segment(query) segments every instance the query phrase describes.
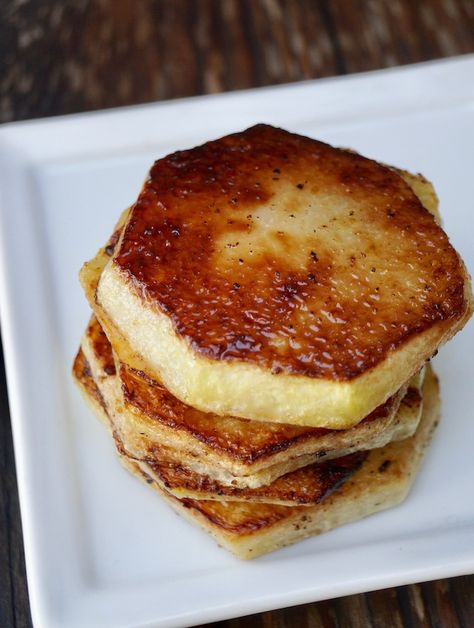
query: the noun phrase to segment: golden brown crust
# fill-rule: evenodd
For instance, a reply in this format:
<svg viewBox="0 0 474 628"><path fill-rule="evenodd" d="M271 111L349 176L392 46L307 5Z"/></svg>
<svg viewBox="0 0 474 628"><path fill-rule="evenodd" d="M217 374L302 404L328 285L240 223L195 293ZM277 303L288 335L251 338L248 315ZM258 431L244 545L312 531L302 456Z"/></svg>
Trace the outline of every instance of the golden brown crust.
<svg viewBox="0 0 474 628"><path fill-rule="evenodd" d="M320 451L321 458L326 454L322 439L331 435L343 438L345 444L357 442L362 431L370 425L370 437L386 428L397 410L402 394L396 394L357 425L344 433L334 430L258 422L232 417L218 417L195 409L181 402L159 383L149 378L142 372L121 365L119 371L125 403L141 413L152 421L187 434L201 443L217 452L249 465L264 459L269 460L277 454L294 448L305 443L315 443L311 454ZM96 317L91 317L86 334L91 343L96 358L104 372L110 375L114 375L112 348ZM151 457L154 453L153 447L148 451Z"/></svg>
<svg viewBox="0 0 474 628"><path fill-rule="evenodd" d="M280 506L272 504L258 504L258 510L255 509L256 504L241 502L234 502L230 503L224 502L194 500L185 498L180 500L183 507L191 509L200 513L213 525L224 531L240 535L251 533L274 525L279 521L294 513L294 507Z"/></svg>
<svg viewBox="0 0 474 628"><path fill-rule="evenodd" d="M103 398L92 377L90 366L81 348L76 355L73 364L72 372L75 380L80 384L84 391L90 397L106 412L106 406Z"/></svg>
<svg viewBox="0 0 474 628"><path fill-rule="evenodd" d="M233 417L218 417L210 413L205 413L184 404L170 393L164 386L148 378L144 373L135 371L122 365L120 371L125 402L138 410L151 419L169 427L183 431L215 450L248 464L267 458L308 441L317 441L331 434L341 434L341 431L319 428L312 428L259 422ZM376 422L380 423L381 430L388 425L386 420L393 416L400 402L401 395L393 396L353 428L354 440L359 431L371 423L377 431Z"/></svg>
<svg viewBox="0 0 474 628"><path fill-rule="evenodd" d="M275 504L290 504L313 505L319 503L337 489L357 471L367 456L367 452L360 452L320 464L313 464L280 477L269 485L254 489L242 489L224 485L204 475L192 471L179 460L179 453L173 452L165 447L161 446L155 450L155 458L144 465L137 464L149 474L166 490L173 494L193 494L194 498L189 503L203 499L216 499L220 501L245 501ZM128 457L126 445L122 441L114 423L114 418L100 390L100 383L94 381L90 366L81 348L74 361L73 374L75 379L91 406L102 422L106 422L113 435L118 454Z"/></svg>
<svg viewBox="0 0 474 628"><path fill-rule="evenodd" d="M174 460L163 457L163 461L147 462L147 467L152 473L154 479L159 481L169 492L178 496L193 494L194 500L211 499L216 499L220 501L246 501L279 504L280 503L310 505L319 503L337 489L357 471L367 456L367 452L358 452L347 456L317 464L312 464L276 479L270 485L257 488L241 488L225 485L206 476L195 472Z"/></svg>
<svg viewBox="0 0 474 628"><path fill-rule="evenodd" d="M333 148L320 142L260 124L247 130L188 151L178 152L156 162L131 213L114 262L143 300L171 317L176 333L187 340L196 352L213 360L237 360L257 364L268 370L335 380L351 380L382 362L389 352L437 323L449 328L467 312L464 270L446 235L403 179L391 169L353 153ZM306 234L304 248L298 237L298 264L294 264L295 244L291 228L271 234L272 250L253 255L250 235L259 236L258 211L283 193L289 197L288 224L298 212L308 211L308 199L314 198L314 228ZM357 233L357 247L345 249L342 241L334 248L327 233ZM335 210L326 207L324 224L318 220L320 194L334 201ZM216 271L216 249L225 249L225 260ZM272 226L265 225L265 238Z"/></svg>
<svg viewBox="0 0 474 628"><path fill-rule="evenodd" d="M177 441L165 442L146 438L144 424L136 424L133 431L125 428L121 397L117 397L117 376L104 370L112 358L99 325L92 318L83 340L84 351L91 362L88 371L102 394L113 428L117 449L123 454L146 462L146 467L161 487L178 497L203 500L209 499L243 501L254 501L287 505L295 503L309 505L318 503L352 474L360 465L366 454L362 453L350 455L342 449L326 452L331 461L323 463L317 455L289 458L285 466L280 464L278 468L270 467L264 470L266 481L259 482L254 478L251 484L224 482L211 463L205 464L201 458L197 464L193 457L173 446ZM404 420L398 412L393 422L396 430L401 430L400 436L390 431L394 438L408 437L413 432L418 422L416 408L421 408L421 396L417 389L408 387L405 406L413 407L414 419ZM381 445L364 439L364 430L359 428L360 440L357 446L368 449ZM221 473L226 461L217 455L214 463ZM139 452L136 443L137 439L144 442ZM390 434L382 442L391 440ZM100 355L105 347L106 355Z"/></svg>

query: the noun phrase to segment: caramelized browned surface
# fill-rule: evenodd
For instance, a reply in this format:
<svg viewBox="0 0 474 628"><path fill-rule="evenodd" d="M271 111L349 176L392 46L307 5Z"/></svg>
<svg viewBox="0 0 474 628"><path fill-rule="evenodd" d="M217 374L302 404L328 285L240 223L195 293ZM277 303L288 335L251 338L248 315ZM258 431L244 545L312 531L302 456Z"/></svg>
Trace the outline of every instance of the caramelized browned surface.
<svg viewBox="0 0 474 628"><path fill-rule="evenodd" d="M74 360L72 372L75 378L80 383L87 393L89 395L99 403L106 412L105 404L101 394L93 380L90 367L81 348L79 350Z"/></svg>
<svg viewBox="0 0 474 628"><path fill-rule="evenodd" d="M460 318L466 309L463 272L458 258L446 236L407 184L391 169L353 153L264 125L258 126L187 151L178 152L156 162L133 210L115 261L144 299L170 315L177 333L185 337L196 351L212 359L250 361L275 371L344 380L355 377L382 361L388 352L435 323ZM285 228L272 232L271 207L276 203L285 215ZM304 234L292 231L292 221L304 221ZM263 237L265 245L254 252L251 244Z"/></svg>
<svg viewBox="0 0 474 628"><path fill-rule="evenodd" d="M147 463L168 490L184 489L202 494L214 494L224 500L227 496L237 500L259 500L271 502L292 501L298 504L317 504L339 487L358 470L367 456L367 452L358 452L348 456L318 464L313 464L287 474L273 481L270 485L251 489L241 489L221 484L204 475L197 474L185 467L165 458L158 463Z"/></svg>
<svg viewBox="0 0 474 628"><path fill-rule="evenodd" d="M203 412L185 404L175 397L161 384L148 378L145 374L122 365L119 372L125 401L142 412L148 417L174 429L183 430L215 450L223 452L241 461L251 463L259 459L285 450L298 443L314 439L317 452L317 438L336 431L322 428L301 427L279 423L267 423L232 417L217 417L212 414ZM112 348L97 318L93 316L90 320L86 333L92 344L96 355L106 373L112 376L115 372ZM363 421L349 430L356 436L359 429L370 423L385 419L392 411L397 399L395 395L373 411ZM152 448L150 454L154 453Z"/></svg>
<svg viewBox="0 0 474 628"><path fill-rule="evenodd" d="M304 512L305 506L296 507L247 502L221 502L209 500L198 500L185 498L179 500L184 507L193 509L222 530L242 535L271 526L299 511Z"/></svg>
<svg viewBox="0 0 474 628"><path fill-rule="evenodd" d="M409 386L404 397L401 402L401 404L405 405L411 408L419 404L422 398L420 391L413 387Z"/></svg>
<svg viewBox="0 0 474 628"><path fill-rule="evenodd" d="M229 416L217 417L210 413L205 413L183 403L171 394L166 388L156 381L141 373L122 364L119 371L125 402L136 408L149 418L171 428L184 431L208 446L245 463L250 463L288 449L297 444L314 439L314 451L318 451L318 438L338 431L321 428L302 427L276 423L259 422ZM96 357L101 362L103 370L111 376L115 373L114 361L111 346L97 319L94 315L90 320L86 333L92 343ZM346 431L352 433L356 442L358 432L369 423L381 422L389 416L397 402L397 394L377 408L356 426ZM150 455L155 453L151 447Z"/></svg>
<svg viewBox="0 0 474 628"><path fill-rule="evenodd" d="M258 422L232 417L217 417L209 413L205 413L183 403L175 397L161 384L148 378L145 374L122 365L119 372L125 401L142 412L148 417L174 429L183 430L215 450L224 452L229 455L244 462L251 463L259 459L287 449L294 445L311 439L315 440L315 452L317 449L317 438L337 431L321 428L312 428L273 423ZM96 355L109 375L113 375L115 371L112 348L97 319L92 316L86 332L93 345ZM358 430L369 423L384 419L392 412L396 400L395 396L377 408L361 422L349 430L356 436Z"/></svg>
<svg viewBox="0 0 474 628"><path fill-rule="evenodd" d="M299 504L315 504L320 502L340 486L358 470L367 456L367 452L360 452L320 464L313 464L282 476L269 485L254 489L241 489L223 485L206 476L194 472L179 463L166 448L160 448L156 453L154 462L149 461L148 465L168 490L182 489L216 495L225 500L226 496L234 499L257 500L264 502L287 501ZM100 392L91 374L91 370L83 352L79 350L73 365L73 374L89 395L98 401L107 414L107 409ZM119 436L114 430L114 438L118 452L122 455L127 455ZM89 336L95 335L92 328Z"/></svg>
<svg viewBox="0 0 474 628"><path fill-rule="evenodd" d="M224 452L244 462L252 463L258 459L287 449L293 445L309 439L314 439L336 431L323 428L312 428L273 423L259 422L227 416L222 417L202 412L184 404L170 393L164 386L150 379L143 373L135 371L122 365L120 371L124 396L126 401L154 420L173 428L185 431L214 449ZM379 407L350 431L356 434L357 430L368 423L387 417L393 408L395 397L391 397L386 403Z"/></svg>
<svg viewBox="0 0 474 628"><path fill-rule="evenodd" d="M214 449L219 450L242 461L250 463L258 459L285 450L298 443L323 436L336 430L303 427L274 423L257 422L233 417L217 417L212 414L199 411L183 403L175 397L161 384L148 378L145 374L122 365L119 372L122 382L122 389L125 401L141 411L148 417L172 428L185 431ZM114 375L112 348L97 319L93 316L90 321L86 333L92 341L95 353L107 374ZM360 423L349 430L355 434L368 423L386 418L392 412L395 401L395 396L377 408Z"/></svg>
<svg viewBox="0 0 474 628"><path fill-rule="evenodd" d="M107 242L104 248L104 250L107 256L111 257L115 251L116 246L120 238L120 237L122 230L123 229L119 228L114 231Z"/></svg>

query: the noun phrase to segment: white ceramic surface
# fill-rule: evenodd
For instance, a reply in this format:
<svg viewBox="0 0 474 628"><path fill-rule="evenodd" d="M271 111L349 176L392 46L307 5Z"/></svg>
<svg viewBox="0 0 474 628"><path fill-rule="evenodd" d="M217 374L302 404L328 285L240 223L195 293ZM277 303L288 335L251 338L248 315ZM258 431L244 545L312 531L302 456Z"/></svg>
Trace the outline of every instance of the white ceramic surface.
<svg viewBox="0 0 474 628"><path fill-rule="evenodd" d="M184 626L363 591L474 571L474 455L474 367L474 323L442 350L435 362L442 384L443 419L421 472L407 501L401 506L248 563L239 562L198 529L179 518L157 496L119 467L109 436L87 410L71 380L70 366L89 312L76 276L79 268L105 240L121 210L134 200L152 159L262 121L354 149L368 156L424 174L435 183L440 197L445 227L472 271L474 267L473 171L474 153L474 56L361 75L2 126L0 130L0 301L30 594L35 627L50 628Z"/></svg>

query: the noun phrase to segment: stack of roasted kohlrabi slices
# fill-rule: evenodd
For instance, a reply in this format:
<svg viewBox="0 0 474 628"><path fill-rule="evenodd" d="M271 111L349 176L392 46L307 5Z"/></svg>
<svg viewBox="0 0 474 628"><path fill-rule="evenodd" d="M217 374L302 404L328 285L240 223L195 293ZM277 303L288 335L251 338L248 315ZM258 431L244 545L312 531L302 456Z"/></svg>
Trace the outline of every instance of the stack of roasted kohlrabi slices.
<svg viewBox="0 0 474 628"><path fill-rule="evenodd" d="M436 194L426 179L320 142L265 125L258 126L155 161L136 203L122 214L108 242L81 271L81 281L92 311L72 372L95 414L109 427L122 464L145 481L180 514L199 525L240 558L252 558L394 505L405 499L439 417L438 380L427 362L440 346L462 328L472 312L472 299L467 271L440 225Z"/></svg>

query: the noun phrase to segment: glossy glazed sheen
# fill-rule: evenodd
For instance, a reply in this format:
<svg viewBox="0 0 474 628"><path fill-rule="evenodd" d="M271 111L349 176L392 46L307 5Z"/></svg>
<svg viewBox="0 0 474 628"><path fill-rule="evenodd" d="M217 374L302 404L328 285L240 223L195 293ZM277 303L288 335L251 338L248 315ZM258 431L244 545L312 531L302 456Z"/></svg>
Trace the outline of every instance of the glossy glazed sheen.
<svg viewBox="0 0 474 628"><path fill-rule="evenodd" d="M132 212L114 261L145 301L170 316L177 334L185 338L197 353L215 360L238 360L257 364L272 371L349 381L382 361L389 351L438 322L461 318L467 307L464 294L465 275L456 253L433 218L403 179L393 170L351 152L335 149L325 144L264 125L260 125L194 149L175 153L156 162Z"/></svg>

